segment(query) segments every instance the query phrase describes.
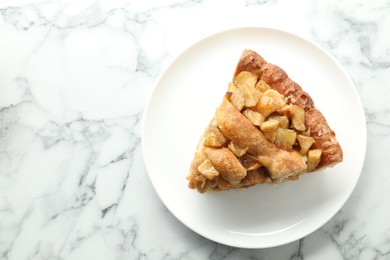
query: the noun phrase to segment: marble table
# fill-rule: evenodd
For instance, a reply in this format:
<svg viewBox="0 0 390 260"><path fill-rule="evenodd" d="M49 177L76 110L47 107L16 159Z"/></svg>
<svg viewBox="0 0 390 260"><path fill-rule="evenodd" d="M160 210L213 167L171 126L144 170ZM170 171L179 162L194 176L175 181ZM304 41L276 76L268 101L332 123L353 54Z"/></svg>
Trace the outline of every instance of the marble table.
<svg viewBox="0 0 390 260"><path fill-rule="evenodd" d="M240 1L196 0L131 1L88 0L84 1L0 1L0 259L273 259L390 259L390 171L388 166L390 139L390 2L385 0L336 0L324 1L252 0ZM170 60L196 40L219 30L243 25L264 26L285 29L313 40L330 52L342 65L352 78L360 95L366 114L368 133L367 153L361 177L352 195L336 216L317 231L298 241L274 248L253 250L228 247L203 238L180 223L165 207L155 192L146 173L141 149L140 130L144 105L158 75Z"/></svg>

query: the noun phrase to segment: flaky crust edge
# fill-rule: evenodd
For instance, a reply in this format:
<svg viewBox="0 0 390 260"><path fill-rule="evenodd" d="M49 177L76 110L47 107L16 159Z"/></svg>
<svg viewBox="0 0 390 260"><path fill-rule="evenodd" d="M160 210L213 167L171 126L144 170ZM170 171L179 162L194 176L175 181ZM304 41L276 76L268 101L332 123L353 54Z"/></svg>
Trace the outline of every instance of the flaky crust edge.
<svg viewBox="0 0 390 260"><path fill-rule="evenodd" d="M304 92L302 88L288 76L286 72L276 65L269 63L255 51L245 49L242 54L237 65L234 77L242 71L248 71L257 75L259 79L263 80L286 98L288 103L298 106L305 110L305 122L306 126L310 131L311 135L315 140L314 147L322 150L321 163L313 170L317 171L319 169L332 166L337 163L343 161L343 152L334 132L330 127L322 113L316 108L312 99L308 93Z"/></svg>

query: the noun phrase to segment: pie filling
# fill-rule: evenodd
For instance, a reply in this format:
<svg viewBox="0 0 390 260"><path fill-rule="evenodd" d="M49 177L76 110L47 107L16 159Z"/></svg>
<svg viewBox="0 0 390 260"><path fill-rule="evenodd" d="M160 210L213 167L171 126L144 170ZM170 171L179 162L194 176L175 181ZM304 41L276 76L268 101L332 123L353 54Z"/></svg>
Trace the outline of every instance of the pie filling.
<svg viewBox="0 0 390 260"><path fill-rule="evenodd" d="M223 190L248 187L266 182L279 182L298 179L301 173L314 171L321 161L322 150L316 146L316 140L310 136L310 132L305 123L305 111L300 107L292 104L282 95L277 91L273 89L263 80L258 78L256 74L246 71L240 71L229 85L228 89L220 107L217 108L216 114L203 134L198 146L196 155L192 163L189 177L189 188L195 188L202 192L209 190Z"/></svg>

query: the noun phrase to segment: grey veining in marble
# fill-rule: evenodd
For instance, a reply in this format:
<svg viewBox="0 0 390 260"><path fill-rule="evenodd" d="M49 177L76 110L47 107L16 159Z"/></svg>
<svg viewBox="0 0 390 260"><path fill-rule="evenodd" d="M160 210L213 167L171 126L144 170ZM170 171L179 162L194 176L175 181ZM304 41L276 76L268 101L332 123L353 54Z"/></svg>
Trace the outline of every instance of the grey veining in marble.
<svg viewBox="0 0 390 260"><path fill-rule="evenodd" d="M390 259L390 177L388 163L390 140L390 2L386 0L299 1L271 0L222 1L218 0L110 1L0 1L0 259L268 259ZM164 66L176 55L194 41L216 31L237 25L273 26L283 28L307 36L332 53L348 72L356 85L365 109L368 129L367 154L361 178L351 197L339 213L320 229L301 240L277 248L251 250L228 247L205 239L182 225L164 206L153 189L146 173L140 146L140 128L143 109L154 82Z"/></svg>

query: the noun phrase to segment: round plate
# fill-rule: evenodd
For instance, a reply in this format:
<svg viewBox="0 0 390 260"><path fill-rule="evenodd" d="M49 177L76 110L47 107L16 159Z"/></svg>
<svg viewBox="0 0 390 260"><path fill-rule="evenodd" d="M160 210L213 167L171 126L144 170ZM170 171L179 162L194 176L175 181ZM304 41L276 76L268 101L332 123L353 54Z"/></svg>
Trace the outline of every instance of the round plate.
<svg viewBox="0 0 390 260"><path fill-rule="evenodd" d="M333 217L346 201L354 189L362 169L366 147L366 127L364 113L361 102L353 83L335 59L314 43L287 32L269 28L246 27L233 29L215 34L196 43L177 57L161 75L147 103L143 120L142 139L144 158L149 176L156 191L165 205L183 224L204 237L226 245L245 248L266 248L288 243L301 238L316 230ZM332 129L337 133L337 137L344 151L344 161L334 167L301 177L299 181L292 181L274 185L270 184L258 185L248 189L236 191L214 192L202 194L188 188L186 178L199 138L213 116L216 108L221 102L240 56L245 48L252 49L261 55L269 62L276 64L285 70L293 80L299 83L303 89L311 95L317 107L324 115Z"/></svg>

